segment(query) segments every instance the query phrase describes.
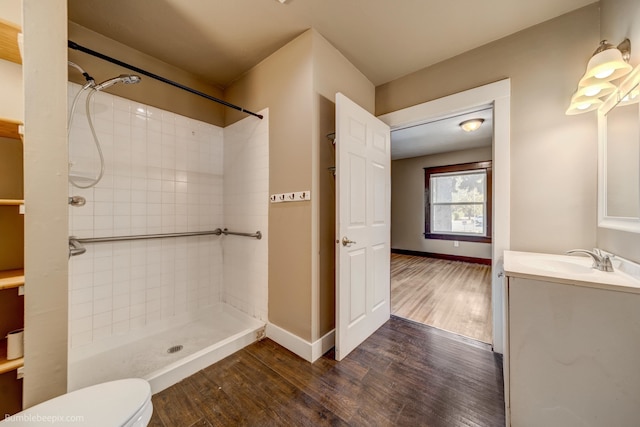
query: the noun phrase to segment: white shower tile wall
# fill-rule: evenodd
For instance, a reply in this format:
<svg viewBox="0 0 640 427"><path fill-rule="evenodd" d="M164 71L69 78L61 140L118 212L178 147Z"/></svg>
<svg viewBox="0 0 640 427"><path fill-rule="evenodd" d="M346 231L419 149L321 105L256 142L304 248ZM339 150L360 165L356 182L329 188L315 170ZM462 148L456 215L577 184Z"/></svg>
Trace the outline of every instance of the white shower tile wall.
<svg viewBox="0 0 640 427"><path fill-rule="evenodd" d="M269 197L269 121L268 108L260 112L264 117L262 121L251 116L224 128L224 216L226 226L231 230L245 232L261 231L263 238L259 240L235 236L225 236L223 244L224 262L223 301L256 318L267 321L268 282L268 219Z"/></svg>
<svg viewBox="0 0 640 427"><path fill-rule="evenodd" d="M223 129L218 127L105 93L96 93L92 100L94 127L102 148L106 166L102 180L94 188L80 189L69 185L69 195L82 195L88 200L84 207L69 207L70 234L80 237L94 237L212 230L224 225L223 180ZM223 271L222 236L205 236L88 244L86 254L70 259L70 336L72 349L147 328L222 301ZM76 108L70 134L70 176L81 185L89 183L99 170L98 156L85 113L85 93ZM80 89L79 85L69 83L69 106Z"/></svg>

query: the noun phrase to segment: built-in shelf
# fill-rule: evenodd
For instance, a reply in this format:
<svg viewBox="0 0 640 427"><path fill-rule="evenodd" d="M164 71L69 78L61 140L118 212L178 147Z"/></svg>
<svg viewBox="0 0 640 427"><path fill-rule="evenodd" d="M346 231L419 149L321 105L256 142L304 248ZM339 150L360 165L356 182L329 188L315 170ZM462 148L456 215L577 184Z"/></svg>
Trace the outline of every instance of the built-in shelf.
<svg viewBox="0 0 640 427"><path fill-rule="evenodd" d="M6 359L7 352L6 351L6 339L2 339L0 342L0 374L16 370L24 365L24 358L20 358L11 360Z"/></svg>
<svg viewBox="0 0 640 427"><path fill-rule="evenodd" d="M0 19L0 59L4 59L21 65L22 61L18 41L18 34L21 33L21 28L13 23Z"/></svg>
<svg viewBox="0 0 640 427"><path fill-rule="evenodd" d="M2 19L8 17L0 10L0 66L7 71L5 86L10 85L16 86L16 94L0 94L1 102L19 108L24 98L24 87L18 72L22 67L23 37L22 30L18 24ZM2 178L6 182L3 193L0 197L24 197L17 189L22 187L24 180L22 168L14 167L13 163L17 161L17 150L22 148L24 129L22 121L16 120L16 114L4 112L13 118L0 117L0 138L1 154L9 156L3 164L7 163ZM23 298L25 286L24 269L14 269L12 270L0 270L0 301L4 311L0 313L0 329L4 332L24 325ZM19 262L13 259L15 254L24 251L22 221L17 214L24 214L24 199L0 199L0 224L4 231L11 231L0 237L2 249L2 260L6 268L21 266ZM15 375L13 382L2 379L1 407L16 412L20 409L19 404L4 405L5 402L20 402L22 391L22 373L24 365L24 357L7 361L7 339L0 335L0 373L5 378ZM17 94L22 91L22 96Z"/></svg>
<svg viewBox="0 0 640 427"><path fill-rule="evenodd" d="M11 139L22 140L21 130L22 122L16 120L5 118L0 117L0 137L11 138Z"/></svg>
<svg viewBox="0 0 640 427"><path fill-rule="evenodd" d="M0 290L8 289L12 288L16 288L25 284L24 273L24 269L17 269L13 270L8 270L0 271Z"/></svg>

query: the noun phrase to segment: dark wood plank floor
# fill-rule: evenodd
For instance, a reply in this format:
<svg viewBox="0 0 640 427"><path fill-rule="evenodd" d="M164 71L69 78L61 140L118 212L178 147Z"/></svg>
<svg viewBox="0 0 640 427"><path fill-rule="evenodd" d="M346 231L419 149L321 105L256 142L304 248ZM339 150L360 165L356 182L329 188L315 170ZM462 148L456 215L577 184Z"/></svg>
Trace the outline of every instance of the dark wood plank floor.
<svg viewBox="0 0 640 427"><path fill-rule="evenodd" d="M153 396L154 413L150 426L364 426L503 426L505 421L502 368L502 358L487 349L484 344L397 317L393 318L341 362L336 362L332 350L312 365L267 338L257 342L169 388Z"/></svg>

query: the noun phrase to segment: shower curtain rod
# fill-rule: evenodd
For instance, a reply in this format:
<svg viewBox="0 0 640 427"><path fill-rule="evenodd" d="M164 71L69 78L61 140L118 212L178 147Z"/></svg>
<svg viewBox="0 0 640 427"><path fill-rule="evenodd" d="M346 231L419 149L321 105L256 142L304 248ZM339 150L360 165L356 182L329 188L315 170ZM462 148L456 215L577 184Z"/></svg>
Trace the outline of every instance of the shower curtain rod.
<svg viewBox="0 0 640 427"><path fill-rule="evenodd" d="M121 61L88 48L80 45L68 39L68 47L72 49L80 51L112 63L152 78L207 99L221 104L225 106L259 118L263 120L263 115L252 112L243 108L207 94L158 75Z"/></svg>

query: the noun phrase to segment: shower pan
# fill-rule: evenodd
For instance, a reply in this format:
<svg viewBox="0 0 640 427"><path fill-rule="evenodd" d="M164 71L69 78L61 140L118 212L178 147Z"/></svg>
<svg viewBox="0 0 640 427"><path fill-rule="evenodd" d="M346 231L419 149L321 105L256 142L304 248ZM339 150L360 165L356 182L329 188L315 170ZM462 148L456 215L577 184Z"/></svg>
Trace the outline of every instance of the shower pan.
<svg viewBox="0 0 640 427"><path fill-rule="evenodd" d="M156 393L178 382L184 378L230 355L264 336L265 323L251 317L228 305L221 303L200 312L191 319L184 319L181 324L167 328L153 335L136 338L132 334L116 346L100 351L85 354L81 351L72 352L69 363L68 390L74 390L105 381L135 377L146 379L151 384L152 393Z"/></svg>

